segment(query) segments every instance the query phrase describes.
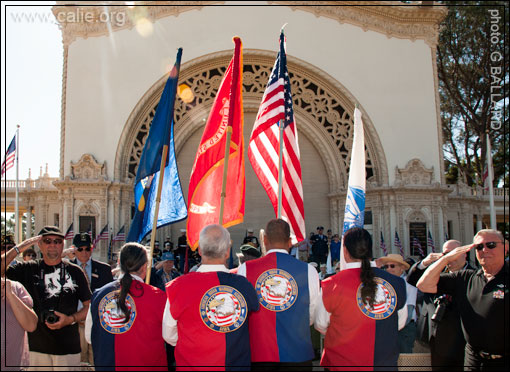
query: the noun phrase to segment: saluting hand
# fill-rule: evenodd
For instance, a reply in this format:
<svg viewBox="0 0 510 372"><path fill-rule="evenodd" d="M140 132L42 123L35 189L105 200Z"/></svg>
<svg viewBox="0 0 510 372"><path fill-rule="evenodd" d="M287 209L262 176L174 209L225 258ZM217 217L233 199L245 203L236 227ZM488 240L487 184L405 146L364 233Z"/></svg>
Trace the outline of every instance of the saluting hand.
<svg viewBox="0 0 510 372"><path fill-rule="evenodd" d="M431 253L425 257L422 262L422 264L426 267L427 267L436 261L440 259L443 255L442 253Z"/></svg>

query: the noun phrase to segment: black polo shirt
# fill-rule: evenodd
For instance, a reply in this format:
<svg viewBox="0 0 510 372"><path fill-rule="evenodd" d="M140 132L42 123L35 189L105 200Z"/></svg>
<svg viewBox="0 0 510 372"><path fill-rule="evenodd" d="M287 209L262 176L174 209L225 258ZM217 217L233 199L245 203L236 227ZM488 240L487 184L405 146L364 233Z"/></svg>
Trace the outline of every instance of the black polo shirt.
<svg viewBox="0 0 510 372"><path fill-rule="evenodd" d="M483 274L483 270L464 270L453 273L441 274L437 289L438 293L447 293L455 297L461 317L464 336L467 342L477 351L484 351L492 354L505 355L510 355L510 342L506 339L510 333L510 322L509 293L508 260L495 278L488 282Z"/></svg>

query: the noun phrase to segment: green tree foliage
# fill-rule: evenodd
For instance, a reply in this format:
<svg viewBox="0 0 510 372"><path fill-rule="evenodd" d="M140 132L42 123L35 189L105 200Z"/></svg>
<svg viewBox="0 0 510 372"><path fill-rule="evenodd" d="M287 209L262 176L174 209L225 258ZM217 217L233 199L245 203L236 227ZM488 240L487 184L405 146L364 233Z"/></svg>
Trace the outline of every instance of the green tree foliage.
<svg viewBox="0 0 510 372"><path fill-rule="evenodd" d="M486 134L488 132L491 141L494 170L494 185L508 177L505 158L508 162L508 129L508 114L502 115L508 111L508 98L505 99L503 88L509 82L508 67L503 64L508 62L508 22L508 5L504 1L488 2L471 1L467 2L450 1L446 2L449 12L442 24L437 51L437 61L441 102L441 115L443 131L446 176L447 182L454 183L460 178L469 185L483 184L482 178L486 162L487 145ZM494 121L500 114L498 126Z"/></svg>

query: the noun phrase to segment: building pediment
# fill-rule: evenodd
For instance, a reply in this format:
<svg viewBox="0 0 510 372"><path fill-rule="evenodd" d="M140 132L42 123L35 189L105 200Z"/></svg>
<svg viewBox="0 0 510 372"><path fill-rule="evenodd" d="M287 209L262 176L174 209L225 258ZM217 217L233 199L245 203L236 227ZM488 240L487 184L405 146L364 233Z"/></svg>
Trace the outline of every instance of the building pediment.
<svg viewBox="0 0 510 372"><path fill-rule="evenodd" d="M434 174L433 167L429 168L429 169L425 167L421 160L417 159L411 159L404 168L396 167L395 172L395 186L433 186L438 182L434 182Z"/></svg>
<svg viewBox="0 0 510 372"><path fill-rule="evenodd" d="M105 163L101 164L97 162L93 156L89 154L84 154L76 164L71 161L71 174L70 179L74 181L103 181L107 180L106 171L106 167Z"/></svg>

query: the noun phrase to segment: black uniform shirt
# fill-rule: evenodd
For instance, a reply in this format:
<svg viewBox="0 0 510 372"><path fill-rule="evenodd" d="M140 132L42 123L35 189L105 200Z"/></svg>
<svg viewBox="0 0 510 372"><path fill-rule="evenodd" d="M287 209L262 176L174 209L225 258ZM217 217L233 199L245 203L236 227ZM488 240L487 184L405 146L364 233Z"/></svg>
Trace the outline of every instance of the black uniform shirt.
<svg viewBox="0 0 510 372"><path fill-rule="evenodd" d="M492 281L487 282L482 270L464 270L447 274L441 274L437 289L438 293L444 293L451 294L456 299L461 317L464 336L467 342L477 351L484 351L492 354L505 355L510 355L510 342L504 339L510 334L510 323L508 262L505 262L504 266Z"/></svg>

